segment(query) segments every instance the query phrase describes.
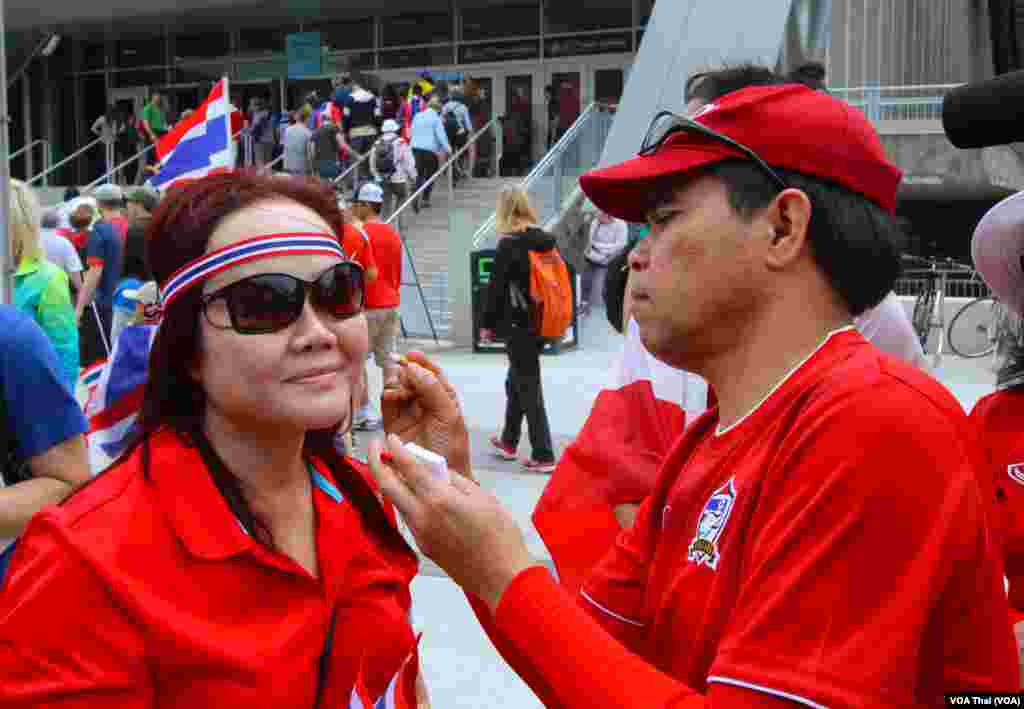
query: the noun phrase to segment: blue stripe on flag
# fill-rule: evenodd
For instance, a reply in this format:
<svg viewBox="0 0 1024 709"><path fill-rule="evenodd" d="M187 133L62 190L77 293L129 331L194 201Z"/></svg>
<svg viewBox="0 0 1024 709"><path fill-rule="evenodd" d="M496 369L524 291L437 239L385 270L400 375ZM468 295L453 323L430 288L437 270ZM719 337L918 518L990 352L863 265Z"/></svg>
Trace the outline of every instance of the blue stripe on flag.
<svg viewBox="0 0 1024 709"><path fill-rule="evenodd" d="M206 121L206 133L180 142L167 157L159 173L150 180L153 185L159 187L191 172L212 167L212 156L228 149L228 122L229 116L225 114Z"/></svg>

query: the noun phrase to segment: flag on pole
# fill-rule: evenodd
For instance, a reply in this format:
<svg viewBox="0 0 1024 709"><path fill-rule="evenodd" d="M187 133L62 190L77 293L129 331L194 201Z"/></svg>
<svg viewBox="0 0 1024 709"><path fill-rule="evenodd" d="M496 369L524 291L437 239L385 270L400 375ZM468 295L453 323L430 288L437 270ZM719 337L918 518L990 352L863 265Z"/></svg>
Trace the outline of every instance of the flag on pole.
<svg viewBox="0 0 1024 709"><path fill-rule="evenodd" d="M147 377L149 354L157 329L156 325L131 325L124 328L120 334L108 361L102 368L93 394L87 404L85 412L89 422L90 429L87 435L90 464L93 475L102 472L125 450L135 429L135 423L142 406L145 384Z"/></svg>
<svg viewBox="0 0 1024 709"><path fill-rule="evenodd" d="M180 179L196 179L207 175L232 170L235 165L235 156L232 144L232 111L229 99L228 79L224 78L216 84L204 103L196 109L192 115L181 121L169 132L159 139L156 146L157 157L159 161L159 172L148 181L154 188L165 189Z"/></svg>
<svg viewBox="0 0 1024 709"><path fill-rule="evenodd" d="M686 426L709 407L709 390L706 381L694 374L673 368L657 360L643 347L636 321L629 320L622 356L610 388L600 391L583 428L563 454L531 517L552 556L562 586L574 596L590 571L610 549L621 529L613 511L617 505L642 501L653 490L664 459Z"/></svg>
<svg viewBox="0 0 1024 709"><path fill-rule="evenodd" d="M384 694L374 702L365 684L361 667L350 697L349 709L416 709L417 705L416 692L416 683L419 670L418 645L420 637L417 637L416 645L398 669L390 681Z"/></svg>

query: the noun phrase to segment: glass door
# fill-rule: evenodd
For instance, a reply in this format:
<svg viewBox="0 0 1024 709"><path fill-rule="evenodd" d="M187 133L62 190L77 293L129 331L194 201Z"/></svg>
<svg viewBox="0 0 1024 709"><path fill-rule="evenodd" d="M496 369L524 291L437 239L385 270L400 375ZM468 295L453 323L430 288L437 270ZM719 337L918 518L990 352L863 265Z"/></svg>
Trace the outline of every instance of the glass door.
<svg viewBox="0 0 1024 709"><path fill-rule="evenodd" d="M491 120L494 114L494 91L495 85L494 78L490 76L471 76L467 75L464 81L464 89L467 103L470 113L474 133L478 131ZM476 142L474 176L479 177L491 176L495 144L494 131L490 131Z"/></svg>
<svg viewBox="0 0 1024 709"><path fill-rule="evenodd" d="M582 89L580 72L576 71L569 72L557 72L552 74L551 84L553 95L553 121L555 132L552 141L557 141L573 124L581 113L581 95Z"/></svg>
<svg viewBox="0 0 1024 709"><path fill-rule="evenodd" d="M506 104L505 119L503 126L503 142L501 176L525 176L534 163L534 144L535 126L533 106L533 76L529 74L507 76L505 82L505 100Z"/></svg>

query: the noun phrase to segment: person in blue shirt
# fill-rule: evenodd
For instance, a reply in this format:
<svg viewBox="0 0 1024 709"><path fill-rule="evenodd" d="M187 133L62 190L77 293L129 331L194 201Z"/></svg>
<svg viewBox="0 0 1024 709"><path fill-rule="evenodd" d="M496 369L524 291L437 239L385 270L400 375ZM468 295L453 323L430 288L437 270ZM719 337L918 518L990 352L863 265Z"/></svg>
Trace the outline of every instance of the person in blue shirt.
<svg viewBox="0 0 1024 709"><path fill-rule="evenodd" d="M440 115L441 103L439 98L435 96L430 99L427 109L415 115L412 121L411 140L418 174L417 191L438 171L441 162L446 161L452 150ZM433 185L432 183L414 204L414 211L418 212L421 207L429 207Z"/></svg>
<svg viewBox="0 0 1024 709"><path fill-rule="evenodd" d="M0 540L7 540L20 534L32 515L45 506L57 503L90 477L87 450L83 434L87 431L87 423L79 405L65 383L56 352L39 326L27 315L10 305L0 305L0 440L5 444L0 453L3 457L3 475L7 485L0 488Z"/></svg>
<svg viewBox="0 0 1024 709"><path fill-rule="evenodd" d="M96 194L104 218L95 224L90 235L86 249L86 273L83 286L76 305L76 315L81 327L80 348L82 366L88 366L107 356L111 331L113 306L116 289L122 273L124 242L112 222L106 219L108 213L118 209L123 203L123 195L117 185L104 185ZM89 312L85 319L83 315L88 308Z"/></svg>

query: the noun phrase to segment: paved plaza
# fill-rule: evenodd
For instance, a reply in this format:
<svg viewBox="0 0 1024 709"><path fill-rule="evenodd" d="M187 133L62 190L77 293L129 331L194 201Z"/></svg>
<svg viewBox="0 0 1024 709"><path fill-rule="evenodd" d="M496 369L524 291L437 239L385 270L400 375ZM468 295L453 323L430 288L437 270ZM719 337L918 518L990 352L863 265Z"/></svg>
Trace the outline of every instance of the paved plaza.
<svg viewBox="0 0 1024 709"><path fill-rule="evenodd" d="M417 627L423 632L422 657L434 708L509 707L528 709L542 706L533 694L503 662L479 626L461 591L430 562L421 563L421 575L413 583L414 613ZM475 475L511 510L525 534L530 549L536 558L549 561L549 555L529 519L549 476L525 472L515 464L492 458L486 450L487 437L499 429L503 413L506 357L495 354L474 354L468 350L450 349L432 354L459 392L471 434ZM556 448L559 453L579 431L599 390L606 385L623 340L596 314L582 325L581 348L541 359L544 394ZM967 360L951 356L944 357L935 373L967 410L995 386L991 359ZM380 389L379 372L371 365L371 386ZM519 455L530 453L525 434Z"/></svg>

